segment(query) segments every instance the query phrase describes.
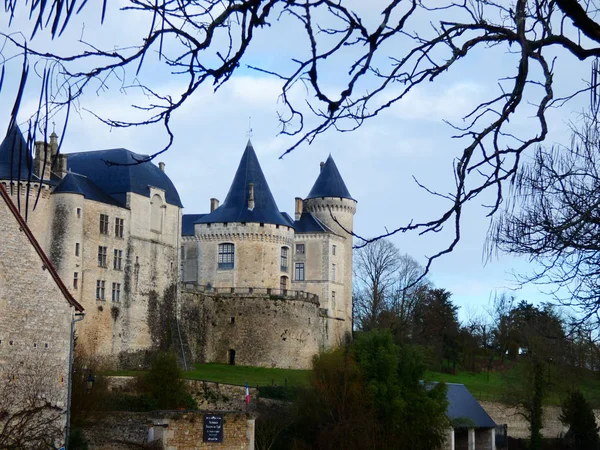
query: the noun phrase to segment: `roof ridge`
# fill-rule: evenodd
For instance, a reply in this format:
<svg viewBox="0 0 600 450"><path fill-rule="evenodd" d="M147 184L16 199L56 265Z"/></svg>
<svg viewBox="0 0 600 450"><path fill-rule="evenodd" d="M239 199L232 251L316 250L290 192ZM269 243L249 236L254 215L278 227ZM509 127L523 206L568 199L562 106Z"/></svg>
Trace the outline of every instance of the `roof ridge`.
<svg viewBox="0 0 600 450"><path fill-rule="evenodd" d="M75 300L62 281L56 270L36 239L25 221L8 195L3 185L0 182L0 195L19 224L21 228L40 257L67 301L81 313L85 309Z"/></svg>

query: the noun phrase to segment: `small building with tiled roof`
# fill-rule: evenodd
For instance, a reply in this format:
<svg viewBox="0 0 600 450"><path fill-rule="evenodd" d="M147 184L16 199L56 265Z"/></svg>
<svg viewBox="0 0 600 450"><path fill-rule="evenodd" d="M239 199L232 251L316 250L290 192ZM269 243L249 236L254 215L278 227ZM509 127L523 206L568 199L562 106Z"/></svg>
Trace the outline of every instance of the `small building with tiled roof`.
<svg viewBox="0 0 600 450"><path fill-rule="evenodd" d="M205 348L200 351L205 361L209 361L297 368L309 366L313 354L342 342L352 331L352 231L356 202L351 196L331 156L323 163L315 182L306 199L296 198L295 219L279 210L250 140L244 150L228 192L222 204L215 198L211 199L209 213L183 215L182 244L182 281L207 296L215 291L223 302L225 293L239 293L230 300L235 306L235 315L226 317L221 314L234 314L228 307L212 309L207 307L208 301L203 301L205 312L210 309L211 335L202 336ZM258 292L277 298L309 299L318 302L318 310L308 306L304 312L277 306L277 302L259 308L255 298ZM259 320L255 313L256 308L274 313ZM244 300L240 298L242 291L252 295ZM256 347L257 342L266 342L269 346ZM301 325L295 322L296 317L304 317ZM296 314L293 321L289 314ZM264 333L277 335L268 337Z"/></svg>
<svg viewBox="0 0 600 450"><path fill-rule="evenodd" d="M78 315L82 315L84 309L65 285L12 201L4 186L0 184L0 227L3 233L0 251L0 425L4 435L31 448L45 448L51 441L57 448L64 445L66 417L72 325Z"/></svg>

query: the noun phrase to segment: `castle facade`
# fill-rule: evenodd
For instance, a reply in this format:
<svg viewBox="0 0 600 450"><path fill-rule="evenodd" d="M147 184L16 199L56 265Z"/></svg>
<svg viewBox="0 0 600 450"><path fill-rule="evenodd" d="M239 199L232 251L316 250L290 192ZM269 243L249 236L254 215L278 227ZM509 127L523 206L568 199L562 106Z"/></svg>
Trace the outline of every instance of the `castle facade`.
<svg viewBox="0 0 600 450"><path fill-rule="evenodd" d="M296 199L295 218L279 211L250 141L245 149L228 194L222 204L211 198L209 214L182 214L182 205L176 189L164 170L164 163L142 162L144 157L123 148L58 155L57 134L50 135L50 143L35 143L35 154L15 125L0 145L0 180L72 295L86 309L86 317L78 328L80 349L124 367L137 364L135 356L156 348L172 346L190 360L284 367L308 367L312 354L343 341L352 331L352 226L356 205L330 156L323 166L308 197Z"/></svg>

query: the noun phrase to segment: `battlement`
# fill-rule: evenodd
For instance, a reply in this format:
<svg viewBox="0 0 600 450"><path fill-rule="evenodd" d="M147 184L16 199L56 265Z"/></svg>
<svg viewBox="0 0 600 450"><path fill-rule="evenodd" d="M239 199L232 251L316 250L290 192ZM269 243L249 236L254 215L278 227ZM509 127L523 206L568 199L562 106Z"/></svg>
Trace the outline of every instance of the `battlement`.
<svg viewBox="0 0 600 450"><path fill-rule="evenodd" d="M319 296L314 294L303 291L287 289L264 288L242 287L219 287L219 288L187 282L182 284L182 290L189 292L198 292L213 296L219 296L223 295L230 296L236 296L245 298L254 297L263 297L268 296L274 299L293 300L309 302L319 306Z"/></svg>

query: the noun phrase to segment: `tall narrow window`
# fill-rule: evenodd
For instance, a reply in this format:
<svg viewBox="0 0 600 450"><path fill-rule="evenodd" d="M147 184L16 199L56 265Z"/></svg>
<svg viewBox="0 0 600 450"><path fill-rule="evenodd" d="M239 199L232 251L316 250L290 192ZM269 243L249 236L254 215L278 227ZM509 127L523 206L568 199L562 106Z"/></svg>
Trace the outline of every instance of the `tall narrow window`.
<svg viewBox="0 0 600 450"><path fill-rule="evenodd" d="M296 263L295 268L295 277L296 281L304 281L305 277L305 270L304 263Z"/></svg>
<svg viewBox="0 0 600 450"><path fill-rule="evenodd" d="M105 246L99 246L98 249L98 265L101 267L107 267L107 247Z"/></svg>
<svg viewBox="0 0 600 450"><path fill-rule="evenodd" d="M115 236L121 238L123 237L124 223L124 219L120 218L115 218Z"/></svg>
<svg viewBox="0 0 600 450"><path fill-rule="evenodd" d="M336 309L336 295L335 291L332 291L331 302L332 310L335 311Z"/></svg>
<svg viewBox="0 0 600 450"><path fill-rule="evenodd" d="M285 276L281 276L280 279L280 289L282 292L282 293L287 290L287 277Z"/></svg>
<svg viewBox="0 0 600 450"><path fill-rule="evenodd" d="M103 280L97 280L96 293L96 299L99 300L104 300L105 298L105 281Z"/></svg>
<svg viewBox="0 0 600 450"><path fill-rule="evenodd" d="M113 266L114 270L122 270L122 250L120 250L114 249L114 253Z"/></svg>
<svg viewBox="0 0 600 450"><path fill-rule="evenodd" d="M334 255L335 257L336 253L336 245L332 245L332 255Z"/></svg>
<svg viewBox="0 0 600 450"><path fill-rule="evenodd" d="M335 281L336 277L336 264L332 264L332 268L331 277L332 281Z"/></svg>
<svg viewBox="0 0 600 450"><path fill-rule="evenodd" d="M80 254L80 243L76 243L75 246L75 256L79 256Z"/></svg>
<svg viewBox="0 0 600 450"><path fill-rule="evenodd" d="M76 208L76 212L77 218L81 218L81 208Z"/></svg>
<svg viewBox="0 0 600 450"><path fill-rule="evenodd" d="M218 269L234 269L234 244L230 243L225 243L223 244L219 244L218 263Z"/></svg>
<svg viewBox="0 0 600 450"><path fill-rule="evenodd" d="M162 198L156 193L151 200L151 230L158 233L162 233L163 211L163 205Z"/></svg>
<svg viewBox="0 0 600 450"><path fill-rule="evenodd" d="M305 244L296 244L296 254L304 254L305 252Z"/></svg>
<svg viewBox="0 0 600 450"><path fill-rule="evenodd" d="M78 272L74 272L73 279L73 289L77 290L78 288Z"/></svg>
<svg viewBox="0 0 600 450"><path fill-rule="evenodd" d="M120 302L121 285L122 284L113 282L112 285L112 301L115 302Z"/></svg>
<svg viewBox="0 0 600 450"><path fill-rule="evenodd" d="M108 234L108 230L109 226L108 227L109 221L109 216L104 214L100 214L100 221L99 226L100 234Z"/></svg>
<svg viewBox="0 0 600 450"><path fill-rule="evenodd" d="M288 268L288 247L281 247L281 271L287 272Z"/></svg>

